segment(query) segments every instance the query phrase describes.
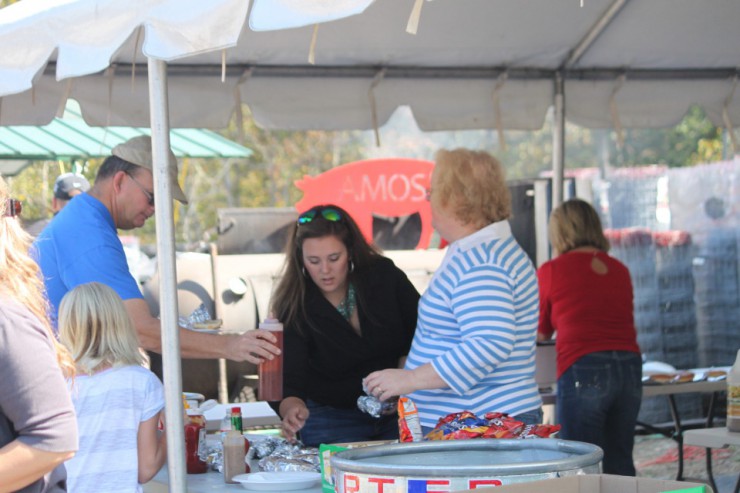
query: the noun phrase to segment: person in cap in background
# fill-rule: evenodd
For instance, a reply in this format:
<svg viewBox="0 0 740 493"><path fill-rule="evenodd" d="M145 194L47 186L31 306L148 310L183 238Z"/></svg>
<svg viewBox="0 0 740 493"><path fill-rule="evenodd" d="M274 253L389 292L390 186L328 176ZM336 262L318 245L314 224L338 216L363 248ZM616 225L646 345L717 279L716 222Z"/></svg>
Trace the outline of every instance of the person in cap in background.
<svg viewBox="0 0 740 493"><path fill-rule="evenodd" d="M34 242L34 254L42 271L51 307L51 316L55 326L60 302L66 293L82 283L99 282L112 288L122 298L136 329L140 344L144 349L161 353L161 322L152 315L135 279L130 273L126 257L116 230L132 230L143 226L154 213L154 205L151 137L138 136L116 146L100 167L94 184L88 193L79 195L64 208ZM280 353L280 349L273 344L277 339L267 331L248 331L243 334L221 335L190 331L180 328L181 356L187 358L221 358L257 364ZM188 201L177 181L177 163L174 154L169 151L169 176L173 197L185 205Z"/></svg>
<svg viewBox="0 0 740 493"><path fill-rule="evenodd" d="M52 209L55 215L74 197L90 190L90 184L84 176L73 173L64 173L56 179L54 187L54 193L52 201Z"/></svg>
<svg viewBox="0 0 740 493"><path fill-rule="evenodd" d="M73 173L65 173L58 176L55 182L51 207L54 216L66 206L72 198L82 193L87 192L90 188L90 184L84 176ZM47 218L35 222L29 225L26 229L29 234L35 237L48 225L52 218Z"/></svg>

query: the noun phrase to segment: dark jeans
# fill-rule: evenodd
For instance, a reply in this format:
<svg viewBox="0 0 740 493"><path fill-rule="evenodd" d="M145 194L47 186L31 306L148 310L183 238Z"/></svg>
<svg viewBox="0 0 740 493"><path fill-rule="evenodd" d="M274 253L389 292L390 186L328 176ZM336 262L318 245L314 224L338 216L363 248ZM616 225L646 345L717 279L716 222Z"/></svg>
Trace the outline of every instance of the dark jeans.
<svg viewBox="0 0 740 493"><path fill-rule="evenodd" d="M560 438L590 443L600 447L604 450L603 473L630 476L635 476L635 469L632 456L636 423L642 396L642 363L639 353L619 351L608 351L589 354L581 358L561 375L557 383L557 419L561 425Z"/></svg>
<svg viewBox="0 0 740 493"><path fill-rule="evenodd" d="M327 444L349 442L379 440L395 440L399 439L398 430L398 418L396 414L375 418L357 409L341 409L321 404L308 400L306 404L310 412L309 417L304 427L300 432L300 439L306 446L317 446L323 443Z"/></svg>

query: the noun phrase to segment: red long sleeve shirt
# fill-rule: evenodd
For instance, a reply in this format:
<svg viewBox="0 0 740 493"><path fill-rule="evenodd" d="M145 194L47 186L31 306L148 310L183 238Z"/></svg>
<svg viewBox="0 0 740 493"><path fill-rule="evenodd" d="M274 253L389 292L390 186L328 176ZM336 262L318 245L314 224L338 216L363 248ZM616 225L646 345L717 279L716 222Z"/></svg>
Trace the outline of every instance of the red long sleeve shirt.
<svg viewBox="0 0 740 493"><path fill-rule="evenodd" d="M590 353L613 350L640 352L636 337L633 312L633 290L629 271L622 263L603 252L570 251L544 264L538 270L540 297L540 314L538 331L549 338L556 330L557 378L582 356ZM607 273L599 274L592 269L591 262L596 257L607 266Z"/></svg>

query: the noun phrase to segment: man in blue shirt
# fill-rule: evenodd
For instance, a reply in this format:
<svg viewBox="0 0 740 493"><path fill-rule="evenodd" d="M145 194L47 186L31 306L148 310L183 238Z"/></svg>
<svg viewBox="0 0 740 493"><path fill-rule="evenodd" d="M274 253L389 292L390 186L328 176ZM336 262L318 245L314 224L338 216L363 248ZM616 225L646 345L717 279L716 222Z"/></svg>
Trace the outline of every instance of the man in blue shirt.
<svg viewBox="0 0 740 493"><path fill-rule="evenodd" d="M73 173L65 173L58 176L54 185L51 209L54 216L60 212L74 197L89 190L91 186L84 176ZM29 225L25 228L28 233L35 237L48 225L52 218L45 218Z"/></svg>
<svg viewBox="0 0 740 493"><path fill-rule="evenodd" d="M113 148L112 153L100 167L94 185L88 192L76 196L41 233L34 243L35 255L43 274L49 300L52 306L52 318L55 326L59 303L65 294L78 285L95 281L108 285L120 295L137 330L141 346L150 351L161 352L161 332L160 321L152 316L135 280L129 270L123 247L117 233L118 229L129 230L141 227L154 212L151 138L147 136L138 136ZM219 335L195 332L180 328L181 356L188 358L221 358L258 364L280 352L272 343L276 338L267 331L248 331L239 335ZM186 204L188 200L177 182L177 161L171 150L169 156L169 177L174 199Z"/></svg>

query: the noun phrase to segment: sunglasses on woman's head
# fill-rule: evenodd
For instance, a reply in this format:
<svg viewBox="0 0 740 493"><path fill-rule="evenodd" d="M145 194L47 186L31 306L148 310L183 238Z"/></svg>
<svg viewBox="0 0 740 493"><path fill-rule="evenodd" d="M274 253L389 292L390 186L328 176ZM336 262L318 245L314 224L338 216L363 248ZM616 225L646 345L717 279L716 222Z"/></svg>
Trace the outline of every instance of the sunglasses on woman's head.
<svg viewBox="0 0 740 493"><path fill-rule="evenodd" d="M22 211L22 204L20 200L12 199L7 199L6 204L6 208L4 214L5 217L12 217L19 216Z"/></svg>
<svg viewBox="0 0 740 493"><path fill-rule="evenodd" d="M337 222L342 220L342 215L340 211L331 207L324 207L326 208L315 209L311 209L300 215L297 221L298 226L310 223L320 215L322 217L326 220L332 222Z"/></svg>

